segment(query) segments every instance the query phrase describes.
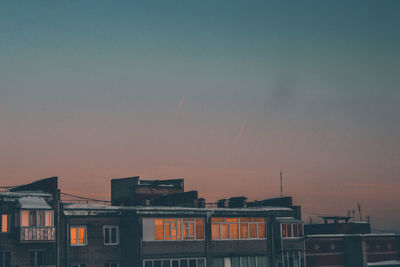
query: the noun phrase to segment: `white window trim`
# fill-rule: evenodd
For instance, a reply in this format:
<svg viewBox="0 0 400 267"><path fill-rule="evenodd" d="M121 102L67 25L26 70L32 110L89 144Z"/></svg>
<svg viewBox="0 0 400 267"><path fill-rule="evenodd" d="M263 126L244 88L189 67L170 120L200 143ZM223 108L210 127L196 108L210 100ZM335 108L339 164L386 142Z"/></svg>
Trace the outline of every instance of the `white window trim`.
<svg viewBox="0 0 400 267"><path fill-rule="evenodd" d="M87 235L87 229L86 225L70 225L69 230L68 236L69 240L70 246L86 246L88 244ZM71 233L71 228L84 228L84 243L82 244L76 243L78 244L72 244ZM77 238L77 242L79 242L79 231L77 231ZM78 263L81 264L86 264L84 263Z"/></svg>
<svg viewBox="0 0 400 267"><path fill-rule="evenodd" d="M120 241L120 236L119 225L103 225L103 241L104 245L111 246L115 245L119 245ZM109 243L105 243L105 239L106 233L105 229L107 228L111 229L112 228L116 228L116 243L111 243L111 231L109 231L109 238L110 242ZM109 262L112 263L114 262Z"/></svg>
<svg viewBox="0 0 400 267"><path fill-rule="evenodd" d="M304 224L300 223L282 223L280 225L280 234L281 238L290 239L300 239L304 237ZM286 226L286 235L288 235L288 230L287 226L290 225L291 231L292 236L288 237L290 236L283 237L283 225L285 224ZM300 228L302 232L301 236L298 231L297 229L298 235L299 236L293 236L294 232L293 231L294 228L292 227L295 225L300 225Z"/></svg>

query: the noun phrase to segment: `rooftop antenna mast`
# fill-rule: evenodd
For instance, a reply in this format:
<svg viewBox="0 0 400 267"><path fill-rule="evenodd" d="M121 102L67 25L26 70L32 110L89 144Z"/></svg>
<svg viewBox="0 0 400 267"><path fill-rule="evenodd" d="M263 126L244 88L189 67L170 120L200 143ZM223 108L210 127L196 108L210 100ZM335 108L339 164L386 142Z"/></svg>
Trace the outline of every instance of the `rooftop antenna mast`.
<svg viewBox="0 0 400 267"><path fill-rule="evenodd" d="M280 172L280 195L282 199L283 195L283 191L282 182L282 175L283 177L282 173L282 169Z"/></svg>

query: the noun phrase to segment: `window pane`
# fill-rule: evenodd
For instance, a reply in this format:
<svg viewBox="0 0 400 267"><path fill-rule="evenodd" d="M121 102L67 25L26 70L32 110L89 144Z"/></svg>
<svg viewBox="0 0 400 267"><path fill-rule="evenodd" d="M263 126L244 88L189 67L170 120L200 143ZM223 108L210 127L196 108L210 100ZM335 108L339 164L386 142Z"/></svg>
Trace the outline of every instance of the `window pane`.
<svg viewBox="0 0 400 267"><path fill-rule="evenodd" d="M189 267L196 267L196 259L190 259L189 262Z"/></svg>
<svg viewBox="0 0 400 267"><path fill-rule="evenodd" d="M78 243L81 244L85 244L85 228L81 227L79 228L78 229Z"/></svg>
<svg viewBox="0 0 400 267"><path fill-rule="evenodd" d="M77 228L73 227L71 227L70 232L71 245L72 244L77 244Z"/></svg>
<svg viewBox="0 0 400 267"><path fill-rule="evenodd" d="M53 226L53 211L47 211L49 210L45 211L46 215L45 225L50 227Z"/></svg>
<svg viewBox="0 0 400 267"><path fill-rule="evenodd" d="M240 267L240 257L232 257L231 263L232 265L232 267Z"/></svg>
<svg viewBox="0 0 400 267"><path fill-rule="evenodd" d="M170 267L170 260L163 260L162 263L162 267Z"/></svg>
<svg viewBox="0 0 400 267"><path fill-rule="evenodd" d="M282 237L286 237L287 235L287 229L286 224L282 224L281 227L282 233Z"/></svg>
<svg viewBox="0 0 400 267"><path fill-rule="evenodd" d="M117 244L117 229L116 227L112 227L111 230L111 243L115 244L116 242Z"/></svg>
<svg viewBox="0 0 400 267"><path fill-rule="evenodd" d="M29 212L29 226L36 226L36 210L32 210L30 211Z"/></svg>
<svg viewBox="0 0 400 267"><path fill-rule="evenodd" d="M229 237L228 224L220 224L221 235L221 239L229 239Z"/></svg>
<svg viewBox="0 0 400 267"><path fill-rule="evenodd" d="M179 261L177 260L172 260L172 267L179 267Z"/></svg>
<svg viewBox="0 0 400 267"><path fill-rule="evenodd" d="M180 267L188 267L188 264L186 259L182 259L181 261L180 259Z"/></svg>
<svg viewBox="0 0 400 267"><path fill-rule="evenodd" d="M196 239L204 239L204 219L196 219Z"/></svg>
<svg viewBox="0 0 400 267"><path fill-rule="evenodd" d="M243 239L247 239L248 237L248 224L246 223L240 223L240 238Z"/></svg>
<svg viewBox="0 0 400 267"><path fill-rule="evenodd" d="M299 236L303 236L303 224L298 224L299 228L299 232L298 230L299 233Z"/></svg>
<svg viewBox="0 0 400 267"><path fill-rule="evenodd" d="M29 225L29 211L27 210L22 210L21 213L21 226L24 227L28 227Z"/></svg>
<svg viewBox="0 0 400 267"><path fill-rule="evenodd" d="M105 227L105 237L104 235L105 241L104 239L105 243L106 244L110 243L110 229L109 227Z"/></svg>
<svg viewBox="0 0 400 267"><path fill-rule="evenodd" d="M224 258L220 257L221 258L212 258L212 266L215 267L224 267Z"/></svg>
<svg viewBox="0 0 400 267"><path fill-rule="evenodd" d="M238 218L225 218L225 222L238 222Z"/></svg>
<svg viewBox="0 0 400 267"><path fill-rule="evenodd" d="M265 228L265 224L263 223L259 223L258 226L258 238L264 238L266 237Z"/></svg>
<svg viewBox="0 0 400 267"><path fill-rule="evenodd" d="M235 224L230 224L230 238L233 239L239 239L239 231L238 229L239 227L237 223L233 223Z"/></svg>
<svg viewBox="0 0 400 267"><path fill-rule="evenodd" d="M197 262L198 266L196 267L205 267L205 263L204 259L198 259Z"/></svg>
<svg viewBox="0 0 400 267"><path fill-rule="evenodd" d="M154 267L161 267L161 260L155 260L154 263Z"/></svg>
<svg viewBox="0 0 400 267"><path fill-rule="evenodd" d="M6 214L2 214L1 217L1 232L8 232L8 215Z"/></svg>
<svg viewBox="0 0 400 267"><path fill-rule="evenodd" d="M266 256L258 256L257 259L257 267L268 267L267 258Z"/></svg>
<svg viewBox="0 0 400 267"><path fill-rule="evenodd" d="M249 257L249 267L257 267L256 264L256 260L254 256L250 256L252 257Z"/></svg>
<svg viewBox="0 0 400 267"><path fill-rule="evenodd" d="M257 231L256 224L252 223L254 224L249 224L250 236L250 238L257 238Z"/></svg>
<svg viewBox="0 0 400 267"><path fill-rule="evenodd" d="M154 220L155 226L155 240L163 240L164 238L163 233L164 235L163 228L163 219L156 219Z"/></svg>
<svg viewBox="0 0 400 267"><path fill-rule="evenodd" d="M244 267L248 267L248 257L241 257L241 261L242 265L240 266Z"/></svg>
<svg viewBox="0 0 400 267"><path fill-rule="evenodd" d="M45 212L44 210L40 210L38 211L37 212L37 226L44 226L45 224Z"/></svg>
<svg viewBox="0 0 400 267"><path fill-rule="evenodd" d="M145 261L145 267L152 267L152 261Z"/></svg>
<svg viewBox="0 0 400 267"><path fill-rule="evenodd" d="M224 222L224 218L211 218L211 222Z"/></svg>
<svg viewBox="0 0 400 267"><path fill-rule="evenodd" d="M292 224L287 224L287 237L292 237L293 236L292 233Z"/></svg>
<svg viewBox="0 0 400 267"><path fill-rule="evenodd" d="M181 231L182 233L181 228L182 230L181 226L182 227L181 223L181 219L177 219L176 232L175 236L176 236L178 240L179 240L183 239L181 237Z"/></svg>
<svg viewBox="0 0 400 267"><path fill-rule="evenodd" d="M298 236L298 224L293 224L293 236L296 237Z"/></svg>
<svg viewBox="0 0 400 267"><path fill-rule="evenodd" d="M220 239L219 228L219 224L215 223L212 223L212 239L216 240Z"/></svg>

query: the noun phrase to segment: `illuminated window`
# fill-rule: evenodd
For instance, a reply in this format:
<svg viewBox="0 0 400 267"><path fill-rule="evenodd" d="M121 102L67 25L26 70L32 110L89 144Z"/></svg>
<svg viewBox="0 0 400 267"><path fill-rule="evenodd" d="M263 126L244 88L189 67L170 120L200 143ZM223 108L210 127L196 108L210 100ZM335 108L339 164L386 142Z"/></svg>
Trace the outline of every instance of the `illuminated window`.
<svg viewBox="0 0 400 267"><path fill-rule="evenodd" d="M115 245L119 244L119 227L115 225L108 225L103 227L104 229L104 244L107 245Z"/></svg>
<svg viewBox="0 0 400 267"><path fill-rule="evenodd" d="M1 214L0 220L1 226L1 233L7 233L9 230L8 214Z"/></svg>
<svg viewBox="0 0 400 267"><path fill-rule="evenodd" d="M240 218L226 218L221 217L217 218L211 218L212 240L222 240L249 239L262 239L266 238L265 228L266 226L265 219L261 217L257 218L246 217Z"/></svg>
<svg viewBox="0 0 400 267"><path fill-rule="evenodd" d="M0 251L0 267L10 267L11 265L11 253L8 251Z"/></svg>
<svg viewBox="0 0 400 267"><path fill-rule="evenodd" d="M87 244L86 226L71 226L70 229L70 241L72 246L82 246Z"/></svg>
<svg viewBox="0 0 400 267"><path fill-rule="evenodd" d="M53 218L54 214L53 210L21 210L20 220L20 226L23 227L53 227L54 225Z"/></svg>
<svg viewBox="0 0 400 267"><path fill-rule="evenodd" d="M154 234L155 240L200 240L204 239L204 219L194 218L179 218L181 219L173 218L166 218L164 219L158 218L154 220Z"/></svg>

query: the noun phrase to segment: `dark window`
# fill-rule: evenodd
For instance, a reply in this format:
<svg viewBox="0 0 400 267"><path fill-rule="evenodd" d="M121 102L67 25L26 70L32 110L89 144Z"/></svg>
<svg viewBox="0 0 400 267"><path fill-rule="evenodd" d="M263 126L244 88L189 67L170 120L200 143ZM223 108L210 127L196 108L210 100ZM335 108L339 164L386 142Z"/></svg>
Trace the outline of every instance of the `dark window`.
<svg viewBox="0 0 400 267"><path fill-rule="evenodd" d="M10 267L11 265L11 257L10 252L0 251L0 267Z"/></svg>
<svg viewBox="0 0 400 267"><path fill-rule="evenodd" d="M161 267L161 260L155 260L154 263L154 267Z"/></svg>
<svg viewBox="0 0 400 267"><path fill-rule="evenodd" d="M179 267L179 261L177 260L172 260L172 267Z"/></svg>
<svg viewBox="0 0 400 267"><path fill-rule="evenodd" d="M104 226L104 244L109 245L117 245L119 242L119 227L117 226Z"/></svg>
<svg viewBox="0 0 400 267"><path fill-rule="evenodd" d="M30 266L41 266L45 265L45 251L30 251L29 254L29 260Z"/></svg>

